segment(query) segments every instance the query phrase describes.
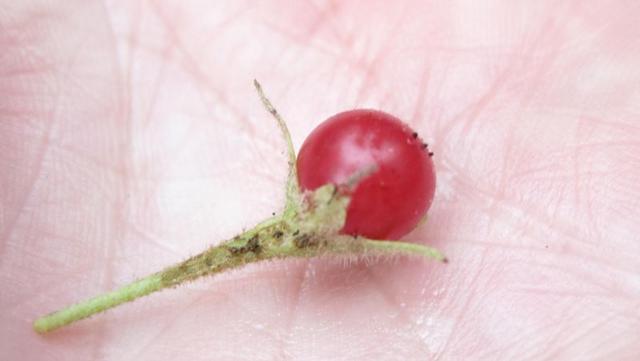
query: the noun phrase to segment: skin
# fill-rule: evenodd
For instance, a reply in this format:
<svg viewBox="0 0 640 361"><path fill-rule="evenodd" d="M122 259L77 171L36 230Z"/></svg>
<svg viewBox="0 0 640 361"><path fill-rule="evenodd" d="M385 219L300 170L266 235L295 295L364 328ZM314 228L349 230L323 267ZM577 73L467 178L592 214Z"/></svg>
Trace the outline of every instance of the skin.
<svg viewBox="0 0 640 361"><path fill-rule="evenodd" d="M320 2L190 2L6 1L0 2L0 257L0 360L459 360L637 360L640 355L640 221L640 89L640 4L634 1L505 1L479 6L477 1L427 3L422 1ZM257 77L290 126L296 147L321 120L344 109L377 107L408 121L433 148L439 184L428 221L404 239L440 247L450 258L448 265L405 258L349 262L318 260L261 264L157 294L44 337L31 331L33 318L125 283L183 259L262 220L281 208L287 169L277 125L263 109L250 83Z"/></svg>

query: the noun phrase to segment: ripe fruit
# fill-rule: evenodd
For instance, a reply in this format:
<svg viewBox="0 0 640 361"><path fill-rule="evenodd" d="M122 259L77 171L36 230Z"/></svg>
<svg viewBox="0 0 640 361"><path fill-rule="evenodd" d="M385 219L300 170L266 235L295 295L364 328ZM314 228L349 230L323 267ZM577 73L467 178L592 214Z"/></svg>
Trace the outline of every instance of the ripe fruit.
<svg viewBox="0 0 640 361"><path fill-rule="evenodd" d="M400 120L389 114L373 110L352 110L335 115L318 126L307 138L301 148L297 161L299 183L303 190L313 190L327 183L340 184L346 182L354 173L375 165L374 171L359 182L351 192L351 200L347 212L347 218L342 233L362 236L375 239L398 239L412 230L425 215L432 202L435 189L435 177L434 166L428 151L415 132Z"/></svg>

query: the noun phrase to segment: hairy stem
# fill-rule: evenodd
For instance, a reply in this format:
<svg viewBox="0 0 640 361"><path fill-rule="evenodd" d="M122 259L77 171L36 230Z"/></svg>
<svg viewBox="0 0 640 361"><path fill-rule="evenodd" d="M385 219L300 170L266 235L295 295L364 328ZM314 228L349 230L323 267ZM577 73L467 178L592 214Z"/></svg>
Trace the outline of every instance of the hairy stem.
<svg viewBox="0 0 640 361"><path fill-rule="evenodd" d="M267 251L277 244L279 238L284 238L285 231L289 233L287 224L279 217L275 217L262 223L250 230L236 237L217 246L211 247L197 255L177 264L108 293L87 300L37 319L34 323L34 329L40 333L45 333L101 312L160 290L202 277L273 257L275 253Z"/></svg>
<svg viewBox="0 0 640 361"><path fill-rule="evenodd" d="M130 284L108 293L87 300L37 319L34 323L34 329L40 333L45 333L155 292L206 276L222 272L229 269L241 267L248 264L271 259L299 258L303 257L308 258L330 254L340 256L399 255L420 256L446 262L446 258L437 250L423 245L394 241L380 241L357 237L333 235L330 239L321 234L310 232L301 232L298 228L294 230L286 219L275 217L264 222L247 232L217 246L211 247L199 254L157 273L135 281Z"/></svg>

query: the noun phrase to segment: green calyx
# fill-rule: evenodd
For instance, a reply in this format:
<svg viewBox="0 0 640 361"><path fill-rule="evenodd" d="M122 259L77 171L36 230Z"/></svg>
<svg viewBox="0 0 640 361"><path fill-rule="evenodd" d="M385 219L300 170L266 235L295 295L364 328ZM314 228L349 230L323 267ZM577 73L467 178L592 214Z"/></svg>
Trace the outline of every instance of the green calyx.
<svg viewBox="0 0 640 361"><path fill-rule="evenodd" d="M284 209L282 213L266 220L247 231L218 245L210 247L203 252L184 261L108 293L92 298L39 318L33 324L35 331L45 333L157 291L191 281L203 276L215 274L256 262L275 259L327 256L357 257L362 256L406 255L425 257L446 262L446 258L436 249L422 245L395 241L374 240L338 234L345 222L349 198L338 190L344 187L351 188L372 171L367 169L355 173L345 185L325 185L312 192L302 193L298 184L295 164L296 156L286 124L264 94L259 83L254 81L257 92L265 107L275 118L287 143L289 168Z"/></svg>

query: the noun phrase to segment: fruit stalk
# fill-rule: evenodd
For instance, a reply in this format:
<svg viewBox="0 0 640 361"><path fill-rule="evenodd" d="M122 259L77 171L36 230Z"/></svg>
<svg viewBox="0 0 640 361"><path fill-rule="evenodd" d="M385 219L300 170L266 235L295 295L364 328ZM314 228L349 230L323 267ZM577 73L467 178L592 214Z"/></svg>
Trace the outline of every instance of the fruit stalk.
<svg viewBox="0 0 640 361"><path fill-rule="evenodd" d="M312 217L297 223L298 227L294 230L290 227L294 223L284 218L274 217L251 230L221 244L210 248L191 258L108 293L87 300L37 319L34 324L34 329L40 333L46 333L101 312L152 293L203 277L256 262L279 258L287 258L314 257L324 255L345 256L352 257L362 255L371 256L389 254L401 254L433 258L440 261L446 261L443 255L435 249L421 245L403 242L370 240L362 237L332 235L309 231L321 219Z"/></svg>
<svg viewBox="0 0 640 361"><path fill-rule="evenodd" d="M33 326L35 331L39 333L46 333L67 325L74 322L117 306L123 303L128 302L157 291L163 288L160 273L156 273L113 291L93 298L61 310L39 318L35 321Z"/></svg>
<svg viewBox="0 0 640 361"><path fill-rule="evenodd" d="M106 310L166 288L175 286L185 282L194 280L200 277L217 273L249 263L270 258L285 250L271 247L276 244L274 236L283 235L282 227L283 223L275 217L236 237L219 245L214 246L195 256L161 271L135 281L114 291L95 297L37 319L34 323L34 329L40 333L48 332Z"/></svg>

